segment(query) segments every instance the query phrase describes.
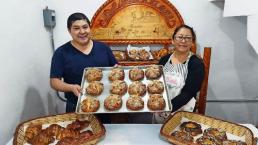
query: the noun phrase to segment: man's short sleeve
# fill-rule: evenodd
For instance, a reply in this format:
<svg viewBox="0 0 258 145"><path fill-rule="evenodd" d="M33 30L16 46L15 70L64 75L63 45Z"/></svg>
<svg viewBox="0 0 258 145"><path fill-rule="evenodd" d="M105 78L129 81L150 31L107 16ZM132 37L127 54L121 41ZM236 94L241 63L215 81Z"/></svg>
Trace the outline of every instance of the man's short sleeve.
<svg viewBox="0 0 258 145"><path fill-rule="evenodd" d="M51 78L61 78L63 77L64 67L64 58L61 52L57 50L56 50L52 58L51 64L50 77Z"/></svg>

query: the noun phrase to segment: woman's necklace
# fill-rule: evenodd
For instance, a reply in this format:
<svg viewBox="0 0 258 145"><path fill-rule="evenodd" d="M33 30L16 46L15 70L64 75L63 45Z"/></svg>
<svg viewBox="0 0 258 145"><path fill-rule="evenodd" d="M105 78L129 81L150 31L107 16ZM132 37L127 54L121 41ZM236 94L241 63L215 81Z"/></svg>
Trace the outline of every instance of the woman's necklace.
<svg viewBox="0 0 258 145"><path fill-rule="evenodd" d="M188 51L188 53L179 55L180 54L176 53L176 51L172 54L171 63L174 64L182 64L187 60L189 53Z"/></svg>

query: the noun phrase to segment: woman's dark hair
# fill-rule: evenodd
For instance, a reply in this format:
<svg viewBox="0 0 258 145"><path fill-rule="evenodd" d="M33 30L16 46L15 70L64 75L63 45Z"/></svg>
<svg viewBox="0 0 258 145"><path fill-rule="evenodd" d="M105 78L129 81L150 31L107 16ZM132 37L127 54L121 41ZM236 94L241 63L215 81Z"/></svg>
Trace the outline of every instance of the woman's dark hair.
<svg viewBox="0 0 258 145"><path fill-rule="evenodd" d="M183 25L185 24L178 26L174 31L173 35L172 36L173 39L175 39L175 36L181 28L184 28L189 29L192 35L192 39L194 43L196 39L196 35L192 27L191 27L187 25Z"/></svg>
<svg viewBox="0 0 258 145"><path fill-rule="evenodd" d="M69 16L67 20L67 27L70 31L70 29L73 23L74 22L78 20L86 20L89 25L90 25L90 22L86 15L82 14L84 13L80 13L76 12L78 13L74 13Z"/></svg>

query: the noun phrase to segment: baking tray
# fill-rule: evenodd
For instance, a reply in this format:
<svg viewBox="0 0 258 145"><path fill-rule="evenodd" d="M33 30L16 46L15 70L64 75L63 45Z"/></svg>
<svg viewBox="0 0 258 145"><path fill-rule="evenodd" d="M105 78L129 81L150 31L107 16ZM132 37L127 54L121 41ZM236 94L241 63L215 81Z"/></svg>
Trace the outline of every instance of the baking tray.
<svg viewBox="0 0 258 145"><path fill-rule="evenodd" d="M122 106L119 110L111 111L105 109L104 104L104 100L106 97L110 95L110 87L111 83L108 78L109 73L110 73L113 68L114 67L94 67L100 69L101 69L103 74L103 79L102 77L101 81L104 85L104 89L101 95L93 98L99 99L100 103L100 108L95 112L83 112L81 109L81 102L85 99L87 95L85 90L86 86L87 88L88 82L85 77L85 72L86 74L87 69L92 68L92 67L85 68L83 74L81 85L82 90L82 94L83 95L79 96L76 109L76 113L80 114L97 113L125 113L146 112L156 112L171 111L172 109L171 101L168 100L170 100L168 95L167 86L165 82L165 79L163 70L163 66L160 65L162 71L162 75L161 76L158 80L162 82L164 86L164 90L162 94L164 99L166 103L164 110L150 110L147 106L147 102L149 97L149 93L147 92L147 88L146 89L146 93L142 98L144 102L144 108L140 110L135 111L133 110L127 109L126 104L126 102L129 97L128 89L127 90L126 94L122 96ZM129 70L134 69L132 68L137 67L140 69L144 70L144 72L149 65L144 65L146 66L120 66L118 67L124 69L125 75L124 81L127 83L128 88L129 88L129 86L132 82L134 82L129 79ZM146 86L147 87L147 84L152 80L148 80L145 75L142 81Z"/></svg>

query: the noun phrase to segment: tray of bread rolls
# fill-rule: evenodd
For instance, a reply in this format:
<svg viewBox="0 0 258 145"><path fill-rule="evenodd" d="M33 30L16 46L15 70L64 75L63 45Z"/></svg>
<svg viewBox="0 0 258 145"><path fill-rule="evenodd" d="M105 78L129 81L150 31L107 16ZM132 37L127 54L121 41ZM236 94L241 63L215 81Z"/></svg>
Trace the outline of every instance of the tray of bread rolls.
<svg viewBox="0 0 258 145"><path fill-rule="evenodd" d="M248 128L244 126L223 120L191 112L179 111L172 115L168 117L168 118L161 128L160 133L160 137L171 143L177 145L235 145L256 145L256 141L254 138L252 131Z"/></svg>
<svg viewBox="0 0 258 145"><path fill-rule="evenodd" d="M94 115L88 114L83 114L68 113L64 114L50 116L42 117L30 120L22 123L17 126L14 136L13 143L15 145L42 145L46 144L55 145L55 144L60 145L90 145L95 144L102 139L105 135L105 129L103 125Z"/></svg>
<svg viewBox="0 0 258 145"><path fill-rule="evenodd" d="M85 68L81 84L82 92L78 99L76 110L76 113L82 114L95 113L124 113L129 112L155 112L168 111L172 110L171 102L168 96L167 89L163 72L163 67L160 65L148 65L146 66L129 66L107 67L91 67Z"/></svg>

